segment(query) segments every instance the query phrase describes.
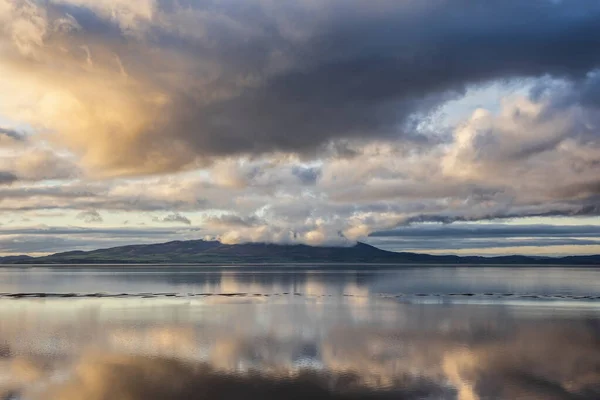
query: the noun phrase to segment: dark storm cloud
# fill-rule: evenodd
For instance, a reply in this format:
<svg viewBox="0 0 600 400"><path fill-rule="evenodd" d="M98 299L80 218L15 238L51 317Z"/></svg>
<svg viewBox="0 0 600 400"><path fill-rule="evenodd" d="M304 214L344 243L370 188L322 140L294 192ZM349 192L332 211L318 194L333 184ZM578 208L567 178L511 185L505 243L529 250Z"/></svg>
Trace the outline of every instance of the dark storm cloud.
<svg viewBox="0 0 600 400"><path fill-rule="evenodd" d="M337 141L405 138L425 144L434 139L415 133L414 127L433 110L447 100L460 96L470 86L503 79L553 76L578 81L600 65L600 4L593 0L554 1L544 0L465 0L381 1L371 5L359 0L325 0L320 2L206 1L177 2L166 0L129 6L123 9L85 1L62 0L49 6L52 15L69 15L78 26L68 36L55 34L52 38L71 51L67 60L79 69L84 62L113 75L114 90L109 93L128 107L114 108L115 114L128 113L120 137L107 128L113 122L94 110L94 91L81 91L82 86L72 87L72 93L86 103L94 130L84 142L84 153L93 153L95 166L127 174L159 172L181 168L194 161L209 163L219 156L289 152L312 156ZM81 132L66 129L65 135L81 147ZM89 86L100 84L89 75L82 75ZM60 52L46 49L51 57L63 57ZM148 93L156 93L158 101L148 101ZM584 98L594 99L593 91Z"/></svg>
<svg viewBox="0 0 600 400"><path fill-rule="evenodd" d="M533 1L465 1L385 2L373 6L354 1L327 1L319 4L320 10L310 10L308 15L325 22L320 25L306 24L303 40L291 41L279 31L269 31L269 35L247 38L249 48L258 49L259 54L240 51L237 59L228 52L240 44L230 37L223 38L224 47L213 55L227 72L229 63L249 66L245 74L259 73L253 68L265 66L267 51L282 50L291 63L287 68L269 76L262 75L258 83L240 89L238 93L223 100L200 104L191 93L181 95L167 121L178 138L192 145L198 153L206 155L223 155L235 153L258 153L274 151L310 152L331 140L345 138L397 137L402 134L403 126L414 112L429 111L444 100L463 92L468 85L503 78L553 76L576 80L600 65L600 6L596 1L579 0L567 2ZM271 14L301 24L304 16L291 3L285 2ZM259 23L266 31L275 22L261 17ZM231 76L223 75L225 80L244 75L238 68ZM220 9L224 14L240 16L230 9ZM254 6L245 6L253 17Z"/></svg>

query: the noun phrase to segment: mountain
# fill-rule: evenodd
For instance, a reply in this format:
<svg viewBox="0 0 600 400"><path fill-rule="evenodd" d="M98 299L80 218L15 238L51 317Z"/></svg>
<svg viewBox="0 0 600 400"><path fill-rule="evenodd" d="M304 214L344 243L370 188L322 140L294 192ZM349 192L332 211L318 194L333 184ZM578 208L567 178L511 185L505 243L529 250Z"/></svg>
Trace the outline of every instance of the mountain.
<svg viewBox="0 0 600 400"><path fill-rule="evenodd" d="M133 245L88 251L71 251L40 257L18 256L0 257L0 264L92 264L161 263L235 264L266 263L384 263L417 264L519 264L600 265L600 256L574 256L559 258L519 256L483 257L436 256L424 254L386 251L364 243L359 243L350 247L316 247L305 245L284 245L256 243L229 245L215 241L193 240L191 241L175 241L157 244Z"/></svg>

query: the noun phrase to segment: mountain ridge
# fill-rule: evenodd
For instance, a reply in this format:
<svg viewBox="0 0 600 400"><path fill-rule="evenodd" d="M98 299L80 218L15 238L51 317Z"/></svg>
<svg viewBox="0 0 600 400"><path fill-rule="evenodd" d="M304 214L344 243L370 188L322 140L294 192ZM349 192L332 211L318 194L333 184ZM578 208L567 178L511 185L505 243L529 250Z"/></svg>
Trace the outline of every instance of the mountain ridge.
<svg viewBox="0 0 600 400"><path fill-rule="evenodd" d="M129 264L133 263L148 264L224 264L311 263L368 263L391 264L508 264L577 265L600 265L600 255L582 256L568 256L559 258L513 255L493 257L471 256L439 255L405 252L394 252L383 250L371 245L360 242L350 247L319 247L302 244L278 244L260 243L226 244L216 241L194 240L182 241L178 240L163 243L120 246L89 251L67 251L39 257L32 257L28 255L0 257L0 264Z"/></svg>

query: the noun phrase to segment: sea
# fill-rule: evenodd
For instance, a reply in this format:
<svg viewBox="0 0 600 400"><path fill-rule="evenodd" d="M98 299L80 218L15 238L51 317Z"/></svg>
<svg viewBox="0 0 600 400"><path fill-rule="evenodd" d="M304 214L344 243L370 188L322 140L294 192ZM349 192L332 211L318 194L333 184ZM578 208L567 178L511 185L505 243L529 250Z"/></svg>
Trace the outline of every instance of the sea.
<svg viewBox="0 0 600 400"><path fill-rule="evenodd" d="M384 265L242 265L210 266L120 265L90 266L62 265L0 267L0 400L122 400L381 399L432 399L481 400L487 399L600 400L600 268L588 267Z"/></svg>

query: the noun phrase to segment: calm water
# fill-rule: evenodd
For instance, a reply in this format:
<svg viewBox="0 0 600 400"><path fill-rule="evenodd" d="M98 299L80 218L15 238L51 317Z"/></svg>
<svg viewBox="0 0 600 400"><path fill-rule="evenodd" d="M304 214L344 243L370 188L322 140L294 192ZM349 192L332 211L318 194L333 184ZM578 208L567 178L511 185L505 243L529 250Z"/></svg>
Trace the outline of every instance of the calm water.
<svg viewBox="0 0 600 400"><path fill-rule="evenodd" d="M290 267L248 268L186 267L104 267L0 268L0 399L175 399L347 399L370 398L419 399L600 399L600 268L419 268L377 269L367 266L322 267L295 269Z"/></svg>

